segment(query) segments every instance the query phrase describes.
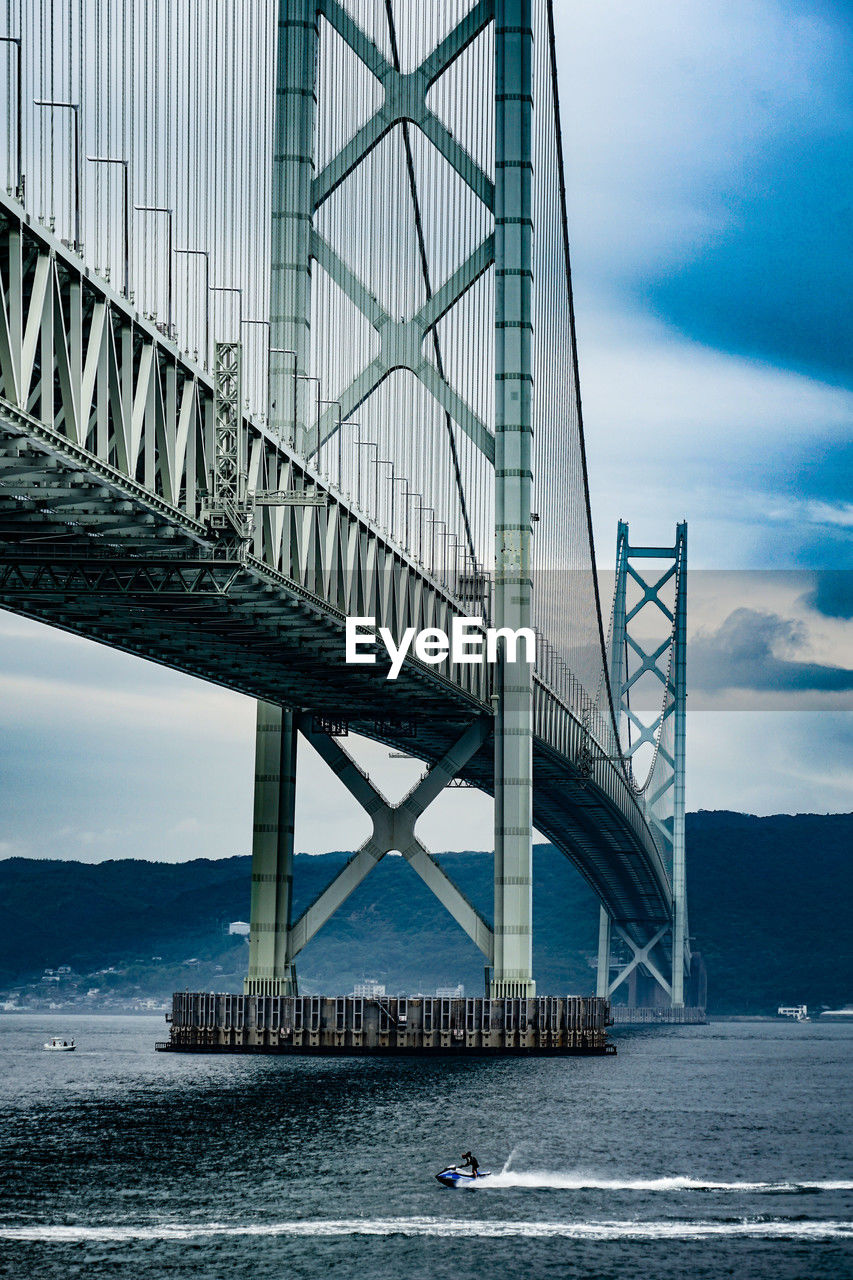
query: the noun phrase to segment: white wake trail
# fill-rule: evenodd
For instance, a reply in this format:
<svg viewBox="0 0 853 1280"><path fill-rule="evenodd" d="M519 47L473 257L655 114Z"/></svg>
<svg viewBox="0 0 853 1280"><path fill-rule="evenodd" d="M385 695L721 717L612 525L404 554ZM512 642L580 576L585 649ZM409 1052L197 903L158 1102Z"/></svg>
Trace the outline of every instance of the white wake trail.
<svg viewBox="0 0 853 1280"><path fill-rule="evenodd" d="M480 1184L471 1182L471 1189L546 1189L575 1191L594 1190L617 1192L661 1192L684 1191L732 1193L787 1193L853 1190L853 1181L826 1180L820 1181L805 1181L790 1179L775 1181L726 1181L677 1175L648 1178L619 1179L581 1173L563 1173L547 1171L510 1171L507 1163L503 1169Z"/></svg>
<svg viewBox="0 0 853 1280"><path fill-rule="evenodd" d="M715 1237L821 1241L837 1239L853 1239L853 1222L845 1221L713 1221L557 1221L445 1220L423 1217L401 1218L310 1220L247 1224L199 1223L172 1223L108 1226L55 1225L51 1226L0 1226L0 1240L58 1245L95 1242L123 1244L138 1241L176 1241L220 1237L260 1237L333 1238L362 1236L503 1239L572 1239L598 1241L621 1240L698 1240Z"/></svg>

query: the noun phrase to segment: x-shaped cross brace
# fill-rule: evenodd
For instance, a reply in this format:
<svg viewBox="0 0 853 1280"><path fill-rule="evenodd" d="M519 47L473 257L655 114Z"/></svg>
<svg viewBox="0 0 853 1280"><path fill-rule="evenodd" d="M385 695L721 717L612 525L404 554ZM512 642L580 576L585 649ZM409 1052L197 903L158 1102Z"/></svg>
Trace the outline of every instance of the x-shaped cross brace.
<svg viewBox="0 0 853 1280"><path fill-rule="evenodd" d="M490 462L494 463L494 439L480 418L454 390L423 351L424 339L494 261L494 237L490 234L410 320L393 321L378 300L317 231L312 231L311 256L370 322L380 336L380 351L326 410L307 440L307 456L312 456L323 445L395 369L405 368L413 373L441 407L471 439ZM324 0L320 12L383 87L383 104L315 178L312 191L314 213L397 123L410 122L417 126L490 212L494 207L494 184L425 103L430 88L494 18L494 0L481 0L412 73L398 71L336 0Z"/></svg>
<svg viewBox="0 0 853 1280"><path fill-rule="evenodd" d="M314 179L312 192L315 211L376 146L396 123L406 120L417 126L490 211L494 209L494 184L425 103L429 89L485 28L494 17L494 0L481 0L413 72L403 73L392 66L374 43L336 0L323 0L319 10L365 66L379 81L384 92L382 105Z"/></svg>
<svg viewBox="0 0 853 1280"><path fill-rule="evenodd" d="M663 989L671 996L672 992L671 984L666 980L655 963L650 958L651 952L669 930L670 926L666 924L659 929L647 943L639 947L621 926L616 925L617 931L633 952L632 958L608 986L608 999L616 989L638 965L644 965Z"/></svg>
<svg viewBox="0 0 853 1280"><path fill-rule="evenodd" d="M494 936L491 927L449 877L414 833L417 819L483 745L492 730L491 720L484 716L475 721L454 745L424 776L398 805L389 804L349 753L333 737L302 726L302 730L316 750L371 818L373 825L372 834L289 930L287 955L291 961L386 854L394 850L402 854L491 963L494 955Z"/></svg>
<svg viewBox="0 0 853 1280"><path fill-rule="evenodd" d="M423 348L424 339L450 309L494 262L494 236L489 235L409 320L394 321L324 238L312 231L311 255L362 313L380 336L381 350L340 395L335 408L328 408L320 418L317 431L310 433L307 452L309 457L340 429L339 424L346 421L394 369L405 368L411 371L489 460L494 463L494 439L480 418L440 374L435 364L426 357Z"/></svg>

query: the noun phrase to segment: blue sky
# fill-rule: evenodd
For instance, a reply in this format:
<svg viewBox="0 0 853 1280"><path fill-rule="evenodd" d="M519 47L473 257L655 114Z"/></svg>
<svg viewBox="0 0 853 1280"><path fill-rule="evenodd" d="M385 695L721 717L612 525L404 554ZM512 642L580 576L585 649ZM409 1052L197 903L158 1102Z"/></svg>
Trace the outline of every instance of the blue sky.
<svg viewBox="0 0 853 1280"><path fill-rule="evenodd" d="M849 70L853 30L849 6L694 0L688 5L620 3L558 5L564 122L585 409L599 547L606 548L616 500L631 523L644 528L647 514L673 508L673 489L691 522L691 563L696 567L849 567L851 507L851 258L845 250L853 224L850 181L853 104Z"/></svg>
<svg viewBox="0 0 853 1280"><path fill-rule="evenodd" d="M692 577L688 805L741 808L756 812L849 809L853 792L851 737L851 530L853 526L853 371L853 284L851 186L853 8L849 4L694 0L689 4L616 2L557 5L563 114L584 407L597 545L602 562L609 562L616 518L628 518L635 541L658 541L681 515L688 518ZM804 589L793 570L830 570Z"/></svg>
<svg viewBox="0 0 853 1280"><path fill-rule="evenodd" d="M617 518L630 520L633 541L668 539L678 519L689 519L691 568L704 571L690 597L694 687L688 730L688 805L758 812L848 810L852 808L850 582L853 487L851 483L851 163L853 11L848 4L767 0L643 0L557 0L558 49L582 384L596 539L602 564L612 563ZM251 824L253 703L8 615L0 615L1 855L196 857L248 852ZM325 773L307 749L301 760L297 845L304 849L350 848L366 834L364 820L345 798L330 810ZM427 814L422 833L433 848L490 846L490 805L470 792L455 791ZM364 755L390 795L404 790L414 767L367 746Z"/></svg>

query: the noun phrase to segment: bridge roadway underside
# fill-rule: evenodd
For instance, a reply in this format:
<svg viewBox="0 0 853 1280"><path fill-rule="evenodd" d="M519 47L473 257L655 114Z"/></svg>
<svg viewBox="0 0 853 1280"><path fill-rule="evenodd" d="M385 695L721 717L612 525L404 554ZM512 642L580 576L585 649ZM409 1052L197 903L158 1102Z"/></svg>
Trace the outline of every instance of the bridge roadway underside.
<svg viewBox="0 0 853 1280"><path fill-rule="evenodd" d="M395 682L385 680L382 667L349 666L344 661L344 616L256 558L229 559L201 523L77 447L0 401L0 606L256 698L348 723L350 730L432 762L440 758L478 714L491 714L491 708L430 667L408 660ZM617 921L641 943L669 917L667 902L634 830L604 792L539 738L534 740L534 824L577 865ZM493 792L493 745L491 737L464 769L461 778L488 793Z"/></svg>

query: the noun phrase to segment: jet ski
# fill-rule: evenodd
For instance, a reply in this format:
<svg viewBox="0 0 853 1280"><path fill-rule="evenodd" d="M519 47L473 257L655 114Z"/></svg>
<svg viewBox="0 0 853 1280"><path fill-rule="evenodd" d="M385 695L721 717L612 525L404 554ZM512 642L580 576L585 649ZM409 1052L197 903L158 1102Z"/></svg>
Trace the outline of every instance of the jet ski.
<svg viewBox="0 0 853 1280"><path fill-rule="evenodd" d="M448 1187L475 1186L490 1178L492 1174L488 1171L478 1171L476 1176L468 1169L460 1169L455 1166L451 1166L435 1175L436 1179L443 1185Z"/></svg>

